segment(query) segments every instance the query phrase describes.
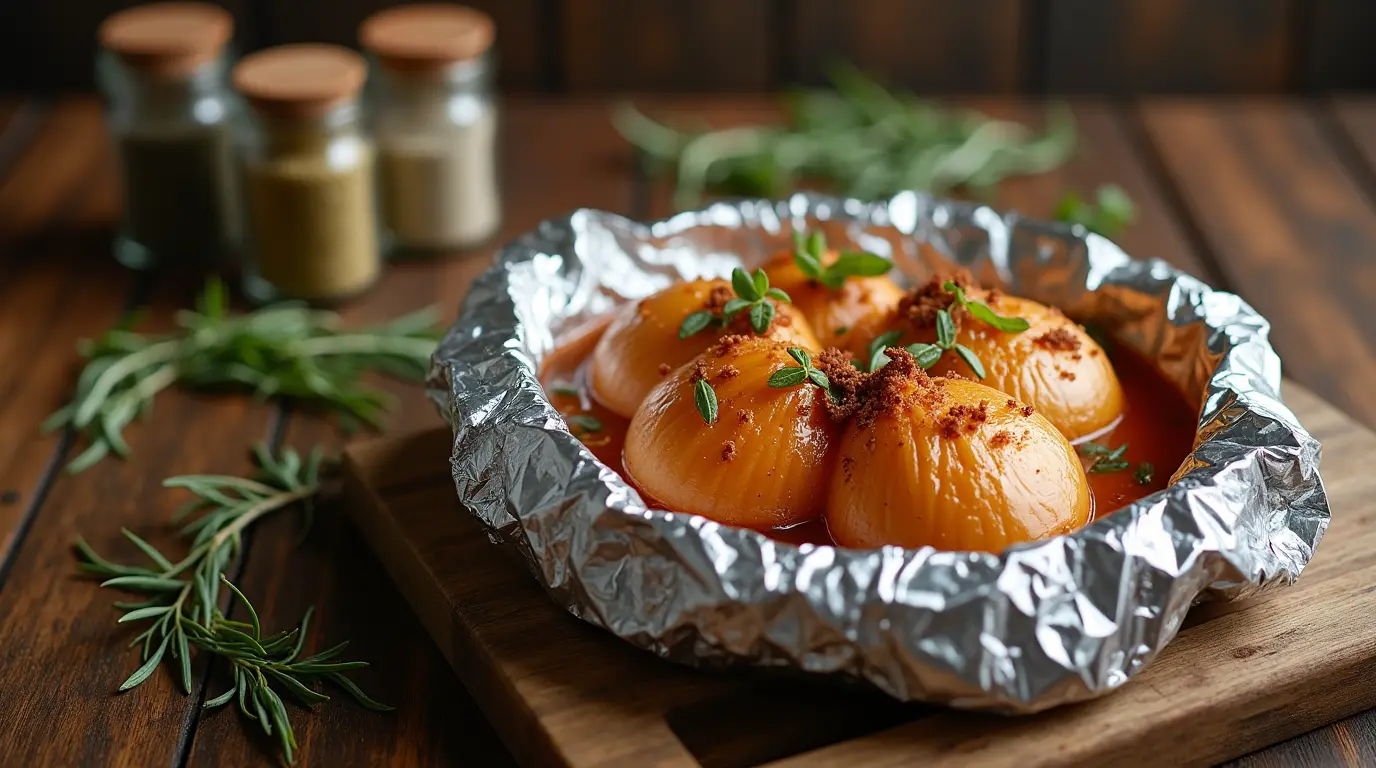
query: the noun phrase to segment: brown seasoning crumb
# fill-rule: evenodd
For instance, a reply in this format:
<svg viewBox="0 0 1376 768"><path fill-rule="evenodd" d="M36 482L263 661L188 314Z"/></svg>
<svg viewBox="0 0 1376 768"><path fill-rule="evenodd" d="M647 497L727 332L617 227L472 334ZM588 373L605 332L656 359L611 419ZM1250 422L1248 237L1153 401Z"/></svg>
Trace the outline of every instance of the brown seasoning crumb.
<svg viewBox="0 0 1376 768"><path fill-rule="evenodd" d="M1067 328L1062 327L1053 329L1035 338L1034 343L1048 350L1074 352L1078 351L1081 346L1081 340L1076 334Z"/></svg>
<svg viewBox="0 0 1376 768"><path fill-rule="evenodd" d="M740 370L734 365L728 364L722 368L718 374L717 379L719 381L728 381L740 375Z"/></svg>
<svg viewBox="0 0 1376 768"><path fill-rule="evenodd" d="M658 372L661 377L667 376L672 370L671 366L666 363L660 363L658 367Z"/></svg>
<svg viewBox="0 0 1376 768"><path fill-rule="evenodd" d="M734 441L728 440L723 442L723 447L721 453L721 460L724 462L728 462L734 460L737 455L737 450Z"/></svg>

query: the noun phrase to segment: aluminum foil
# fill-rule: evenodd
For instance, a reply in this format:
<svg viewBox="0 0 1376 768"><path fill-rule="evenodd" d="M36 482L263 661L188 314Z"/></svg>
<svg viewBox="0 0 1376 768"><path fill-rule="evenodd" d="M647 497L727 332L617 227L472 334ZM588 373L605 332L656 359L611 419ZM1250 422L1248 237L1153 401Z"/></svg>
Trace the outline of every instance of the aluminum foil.
<svg viewBox="0 0 1376 768"><path fill-rule="evenodd" d="M1029 712L1103 694L1127 682L1172 639L1191 605L1203 599L1235 599L1294 582L1312 555L1331 517L1318 471L1320 448L1280 400L1280 364L1268 341L1269 323L1237 296L1216 290L1158 260L1133 260L1111 242L1083 230L911 192L876 203L801 193L784 201L748 200L713 205L646 225L593 209L550 220L503 248L496 266L476 281L455 324L435 353L429 392L454 429L452 468L458 496L497 541L516 546L551 596L575 615L662 657L699 666L742 663L856 677L900 699L1010 712ZM987 284L1061 308L1077 320L1097 322L1146 355L1201 405L1196 446L1165 489L1069 535L1010 548L1000 555L896 548L861 550L784 543L694 516L648 508L635 490L579 443L537 384L537 367L566 333L592 318L681 279L727 275L736 264L754 265L790 242L794 228L824 227L829 241L892 257L909 279L921 279L941 262L963 264Z"/></svg>

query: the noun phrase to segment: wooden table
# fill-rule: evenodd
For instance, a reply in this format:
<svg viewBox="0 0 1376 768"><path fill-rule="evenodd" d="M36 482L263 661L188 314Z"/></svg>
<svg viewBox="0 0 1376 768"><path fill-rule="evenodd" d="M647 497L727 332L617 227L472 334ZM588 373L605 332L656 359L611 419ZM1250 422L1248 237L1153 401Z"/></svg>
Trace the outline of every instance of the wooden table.
<svg viewBox="0 0 1376 768"><path fill-rule="evenodd" d="M150 305L149 325L165 325L198 287L195 275L136 275L115 265L107 241L120 202L97 104L80 98L48 103L0 102L0 450L0 765L247 765L271 761L271 745L228 708L204 714L197 705L226 685L217 666L197 663L193 696L182 696L163 672L131 694L113 693L136 663L123 646L132 632L115 624L110 593L74 576L71 542L80 533L101 550L124 552L120 526L174 547L165 521L182 499L158 486L161 478L182 472L248 472L247 446L256 441L339 446L341 439L326 420L276 404L254 404L243 398L163 394L153 419L131 430L132 460L106 462L74 478L59 471L74 447L68 436L39 434L38 425L72 387L78 339L99 334L136 305ZM1045 216L1065 190L1116 181L1139 203L1139 220L1119 241L1132 254L1164 258L1218 286L1239 292L1274 322L1273 339L1290 375L1368 425L1376 426L1376 403L1367 400L1376 368L1376 100L1327 99L1313 102L1157 100L1126 104L1076 103L1084 150L1062 171L1004 184L996 203ZM351 655L374 663L357 676L364 688L399 711L380 716L341 700L293 714L305 765L502 765L511 760L353 528L327 511L300 548L293 519L271 519L252 532L237 580L272 630L296 624L308 604L318 608L314 644L352 640ZM555 214L586 205L649 218L667 213L670 195L635 172L630 151L607 122L609 101L519 99L505 111L505 240ZM354 322L378 319L436 301L452 316L468 281L485 266L495 247L456 261L394 265L376 290L344 311ZM1376 712L1368 712L1246 757L1243 766L1376 763ZM701 112L716 124L764 119L775 113L768 99L647 98L647 109ZM434 424L438 418L416 388L389 384L402 398L391 424L399 431ZM1040 109L1014 102L976 102L992 114L1038 122Z"/></svg>

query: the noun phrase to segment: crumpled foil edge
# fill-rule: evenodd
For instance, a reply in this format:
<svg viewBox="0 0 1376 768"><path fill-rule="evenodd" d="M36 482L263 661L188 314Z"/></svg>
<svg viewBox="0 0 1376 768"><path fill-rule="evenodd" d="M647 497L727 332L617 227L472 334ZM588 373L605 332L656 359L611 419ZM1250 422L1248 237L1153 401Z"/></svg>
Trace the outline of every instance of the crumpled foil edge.
<svg viewBox="0 0 1376 768"><path fill-rule="evenodd" d="M515 546L549 594L573 614L666 659L704 667L742 663L858 678L898 698L1014 713L1031 712L1108 693L1144 667L1175 636L1190 606L1201 599L1237 599L1293 582L1313 555L1331 516L1318 469L1320 447L1280 400L1280 362L1268 342L1269 323L1245 303L1157 260L1132 260L1110 241L1078 229L908 191L877 203L801 192L787 199L726 201L646 225L591 209L548 220L503 248L495 266L474 283L455 323L434 354L428 394L454 429L452 472L459 498L495 541ZM824 225L830 239L892 257L904 274L918 279L939 262L962 264L983 280L1113 328L1116 340L1134 347L1201 403L1197 444L1167 488L1066 536L1014 547L998 555L889 547L875 550L790 545L698 517L648 508L615 471L595 459L570 432L536 380L539 364L570 328L680 279L726 275L742 259L751 264L788 243L792 229Z"/></svg>

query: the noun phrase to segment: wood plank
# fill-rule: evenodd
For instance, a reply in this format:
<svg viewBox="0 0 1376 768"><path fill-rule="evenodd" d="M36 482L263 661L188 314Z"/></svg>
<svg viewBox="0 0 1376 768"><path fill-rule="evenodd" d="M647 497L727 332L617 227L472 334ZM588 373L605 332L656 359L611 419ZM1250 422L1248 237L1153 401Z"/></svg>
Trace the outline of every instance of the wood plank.
<svg viewBox="0 0 1376 768"><path fill-rule="evenodd" d="M1376 85L1376 62L1370 54L1370 30L1376 27L1376 5L1366 0L1310 0L1312 21L1304 57L1303 85L1312 90L1331 91L1369 90Z"/></svg>
<svg viewBox="0 0 1376 768"><path fill-rule="evenodd" d="M758 91L770 86L775 37L769 0L699 0L687 4L676 0L561 0L563 68L566 89L574 92L629 90L658 91Z"/></svg>
<svg viewBox="0 0 1376 768"><path fill-rule="evenodd" d="M1366 424L1376 424L1376 409L1365 383L1376 374L1376 316L1369 309L1376 294L1376 263L1365 256L1376 248L1376 210L1321 132L1312 115L1292 103L1249 101L1236 102L1150 101L1140 108L1146 131L1211 251L1216 255L1228 284L1273 321L1272 339L1290 375Z"/></svg>
<svg viewBox="0 0 1376 768"><path fill-rule="evenodd" d="M463 4L491 14L496 25L497 81L504 90L533 91L546 89L553 62L549 40L553 37L552 20L541 0L464 0ZM332 43L353 47L358 47L357 29L360 23L374 12L398 4L397 0L292 0L292 2L261 2L259 6L264 20L263 46L306 41Z"/></svg>
<svg viewBox="0 0 1376 768"><path fill-rule="evenodd" d="M1314 563L1295 587L1184 630L1153 664L1114 695L1022 719L879 704L815 681L810 688L769 682L763 675L717 675L661 662L575 620L549 601L520 564L490 542L459 505L446 471L447 431L354 445L348 454L355 517L461 676L465 677L525 764L581 766L626 764L743 765L780 758L779 766L866 765L1207 765L1376 703L1376 690L1363 683L1376 663L1376 630L1365 618L1376 603L1372 592L1376 478L1367 469L1376 436L1306 390L1293 385L1285 400L1328 449L1323 468L1331 504L1345 513L1336 517ZM842 719L858 712L868 726L825 747L812 739L838 735L826 718L801 729L793 719L770 720L768 708L798 715L814 709ZM750 758L712 743L735 730L738 716L760 726L747 743ZM680 720L687 709L707 721L696 728L712 735L697 744ZM761 695L769 689L788 692L795 709Z"/></svg>
<svg viewBox="0 0 1376 768"><path fill-rule="evenodd" d="M308 604L317 605L317 644L352 640L351 655L375 664L358 677L367 692L400 708L390 716L367 712L342 698L295 722L304 761L320 765L395 764L399 765L506 764L511 760L489 726L353 527L343 520L340 504L321 511L309 544L297 550L295 521L285 518L266 521L257 532L242 582L266 624L284 626L297 620ZM629 150L610 127L605 101L574 103L518 100L510 104L501 144L506 148L504 176L507 211L502 233L494 243L469 256L446 262L393 264L380 287L343 311L352 322L374 322L436 301L443 308L446 321L452 319L469 282L489 264L499 244L535 227L540 220L584 205L628 212L632 193ZM242 737L244 726L236 716L215 715L197 729L189 764L238 766L262 760L261 741ZM402 404L391 420L391 431L399 433L442 423L418 387L387 383ZM317 418L294 414L288 425L287 443L304 448L321 441L337 452L343 441L331 426ZM550 125L559 125L560 142L548 141Z"/></svg>
<svg viewBox="0 0 1376 768"><path fill-rule="evenodd" d="M112 260L107 233L117 213L118 200L111 158L107 151L97 106L92 100L63 103L47 114L38 135L16 161L0 188L0 271L0 359L8 363L0 368L0 496L9 501L0 503L0 573L9 559L22 524L32 516L61 435L41 435L38 427L47 414L58 408L72 385L71 374L78 361L76 340L96 334L118 320L134 282Z"/></svg>
<svg viewBox="0 0 1376 768"><path fill-rule="evenodd" d="M940 0L800 0L794 11L791 39L786 53L792 78L812 86L826 83L824 68L829 61L842 58L891 85L906 87L922 93L1011 93L1020 90L1025 59L1023 28L1029 21L1030 5L1020 0L967 0L957 3Z"/></svg>
<svg viewBox="0 0 1376 768"><path fill-rule="evenodd" d="M136 4L133 0L86 0L56 3L43 0L8 0L0 5L0 50L6 50L10 62L26 62L24 66L12 65L0 70L0 91L31 93L90 91L95 88L95 64L98 26L109 15ZM225 7L235 18L237 44L241 50L257 48L259 35L251 0L215 0L216 4ZM41 66L30 63L42 62Z"/></svg>
<svg viewBox="0 0 1376 768"><path fill-rule="evenodd" d="M1294 765L1328 765L1335 764L1358 765L1376 764L1376 710L1369 710L1326 727L1297 737L1237 761L1236 768L1277 768ZM1332 106L1341 130L1347 132L1344 141L1350 141L1359 151L1368 173L1376 169L1376 100L1367 98L1337 100ZM1349 169L1360 176L1362 168L1348 165ZM1333 455L1331 447L1326 446L1326 457ZM1319 3L1321 13L1325 3Z"/></svg>
<svg viewBox="0 0 1376 768"><path fill-rule="evenodd" d="M1291 32L1292 6L1290 0L1212 0L1206 3L1183 0L1049 0L1049 16L1045 40L1047 89L1053 93L1087 93L1110 94L1135 93L1265 92L1286 90L1297 54Z"/></svg>

